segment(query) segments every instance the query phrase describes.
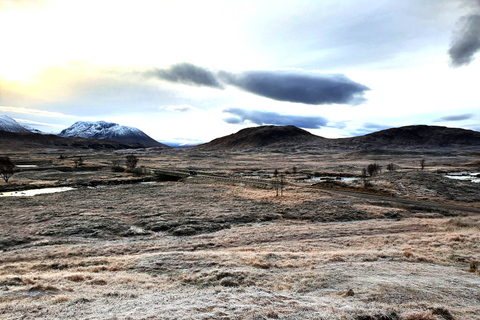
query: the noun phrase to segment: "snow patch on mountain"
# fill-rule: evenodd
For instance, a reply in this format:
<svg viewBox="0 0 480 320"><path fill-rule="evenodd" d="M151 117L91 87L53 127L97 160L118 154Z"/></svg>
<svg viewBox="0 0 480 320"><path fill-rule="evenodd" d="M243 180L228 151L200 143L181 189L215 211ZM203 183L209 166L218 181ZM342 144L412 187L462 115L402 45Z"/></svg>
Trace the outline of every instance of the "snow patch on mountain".
<svg viewBox="0 0 480 320"><path fill-rule="evenodd" d="M151 147L156 147L163 146L162 144L154 140L142 131L133 127L124 126L114 123L103 121L94 122L86 121L78 121L68 128L61 131L59 136L64 137L78 137L92 139L99 139L131 144L133 143Z"/></svg>
<svg viewBox="0 0 480 320"><path fill-rule="evenodd" d="M0 115L0 130L16 133L29 133L34 131L21 125L11 117L4 115Z"/></svg>

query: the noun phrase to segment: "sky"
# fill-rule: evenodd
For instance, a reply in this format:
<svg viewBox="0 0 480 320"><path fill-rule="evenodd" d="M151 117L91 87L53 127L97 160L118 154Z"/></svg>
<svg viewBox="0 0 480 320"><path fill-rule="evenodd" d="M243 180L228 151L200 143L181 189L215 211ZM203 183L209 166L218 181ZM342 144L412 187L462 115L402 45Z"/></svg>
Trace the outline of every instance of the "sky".
<svg viewBox="0 0 480 320"><path fill-rule="evenodd" d="M244 128L262 125L295 125L320 136L331 138L357 136L392 127L421 124L457 127L480 131L480 99L478 88L480 69L480 0L326 0L322 1L244 0L173 1L141 0L0 0L0 113L44 132L57 133L78 121L106 121L139 128L156 140L172 143L197 143L234 133Z"/></svg>

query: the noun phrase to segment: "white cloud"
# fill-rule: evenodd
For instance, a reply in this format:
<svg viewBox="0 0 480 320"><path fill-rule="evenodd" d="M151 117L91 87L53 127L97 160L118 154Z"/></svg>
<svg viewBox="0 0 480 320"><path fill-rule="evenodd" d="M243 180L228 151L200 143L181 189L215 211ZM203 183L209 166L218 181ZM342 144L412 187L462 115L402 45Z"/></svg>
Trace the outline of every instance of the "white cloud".
<svg viewBox="0 0 480 320"><path fill-rule="evenodd" d="M174 112L185 112L194 111L198 110L198 108L185 104L181 104L183 105L179 105L165 106L159 107L159 110L164 110Z"/></svg>
<svg viewBox="0 0 480 320"><path fill-rule="evenodd" d="M60 118L73 118L73 116L71 115L67 115L60 112L54 112L36 109L35 109L20 107L0 106L0 112L5 112L30 115L47 117Z"/></svg>

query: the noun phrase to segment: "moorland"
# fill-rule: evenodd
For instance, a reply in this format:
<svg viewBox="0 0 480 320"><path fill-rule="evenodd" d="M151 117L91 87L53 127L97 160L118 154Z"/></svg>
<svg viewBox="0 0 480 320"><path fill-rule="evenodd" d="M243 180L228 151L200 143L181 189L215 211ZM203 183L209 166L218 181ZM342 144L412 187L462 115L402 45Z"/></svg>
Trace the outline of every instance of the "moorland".
<svg viewBox="0 0 480 320"><path fill-rule="evenodd" d="M277 150L257 152L184 150L174 149L103 150L50 149L4 152L18 167L8 183L0 182L2 192L49 187L74 187L69 191L31 196L0 196L0 313L3 319L391 319L480 319L480 275L478 271L480 256L480 214L463 209L480 208L480 184L467 180L448 178L448 174L479 173L479 153L471 150L355 151L281 152ZM158 181L155 170L174 170L198 174L176 181ZM141 171L131 172L113 169L113 165L124 167L126 155L134 153ZM362 169L373 163L380 164L382 171L370 177L362 177ZM254 180L270 182L264 187L256 187L242 181ZM210 175L230 177L231 181L199 179ZM280 175L284 182L277 196L276 182ZM412 203L396 202L402 199L416 200ZM387 164L394 164L394 170L386 170Z"/></svg>

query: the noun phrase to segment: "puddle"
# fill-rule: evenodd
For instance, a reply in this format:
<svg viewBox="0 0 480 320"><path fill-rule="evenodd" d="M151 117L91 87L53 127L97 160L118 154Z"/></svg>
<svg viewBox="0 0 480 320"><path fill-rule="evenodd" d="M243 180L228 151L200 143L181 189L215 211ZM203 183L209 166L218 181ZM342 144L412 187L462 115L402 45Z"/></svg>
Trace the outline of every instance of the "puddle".
<svg viewBox="0 0 480 320"><path fill-rule="evenodd" d="M451 179L470 181L476 183L480 183L480 172L470 172L465 171L461 172L450 173L446 175L444 176Z"/></svg>
<svg viewBox="0 0 480 320"><path fill-rule="evenodd" d="M317 181L322 182L331 181L335 181L348 182L357 180L359 178L351 177L333 177L325 176L323 177L314 177L309 180L312 181Z"/></svg>
<svg viewBox="0 0 480 320"><path fill-rule="evenodd" d="M39 166L37 165L16 165L16 167L21 168L35 168Z"/></svg>
<svg viewBox="0 0 480 320"><path fill-rule="evenodd" d="M5 196L33 196L41 194L46 194L50 193L63 192L68 191L76 189L72 187L55 187L53 188L44 188L40 189L24 190L20 191L4 192L0 193L0 197Z"/></svg>

